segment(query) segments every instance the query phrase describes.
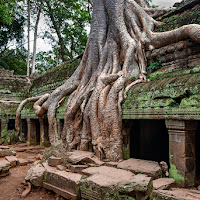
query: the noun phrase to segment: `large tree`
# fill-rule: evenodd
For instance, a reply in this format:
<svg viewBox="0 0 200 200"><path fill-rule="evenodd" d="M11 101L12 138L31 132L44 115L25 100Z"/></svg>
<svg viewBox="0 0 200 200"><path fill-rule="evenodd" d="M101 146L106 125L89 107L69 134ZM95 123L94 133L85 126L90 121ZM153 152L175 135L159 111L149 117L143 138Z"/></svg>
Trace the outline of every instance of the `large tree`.
<svg viewBox="0 0 200 200"><path fill-rule="evenodd" d="M147 14L142 7L146 7L147 2L142 0L137 0L137 4L135 0L94 0L93 5L93 14L90 34L82 60L79 66L72 76L61 86L50 94L46 94L41 97L31 98L22 102L18 109L17 113L16 122L19 122L20 110L27 101L36 101L34 107L36 115L42 116L47 112L49 127L49 136L51 144L57 146L61 141L68 152L73 149L88 150L90 144L92 144L95 154L102 158L106 158L112 160L118 160L122 159L122 113L121 104L125 94L130 86L145 80L146 68L146 59L145 52L150 49L158 48L189 37L200 43L200 25L187 25L172 31L160 33L153 32L154 27L161 25ZM57 131L56 109L59 103L65 95L69 95L68 103L66 109L64 117L64 126L63 130L62 141L59 138ZM137 80L131 83L131 78L136 76Z"/></svg>

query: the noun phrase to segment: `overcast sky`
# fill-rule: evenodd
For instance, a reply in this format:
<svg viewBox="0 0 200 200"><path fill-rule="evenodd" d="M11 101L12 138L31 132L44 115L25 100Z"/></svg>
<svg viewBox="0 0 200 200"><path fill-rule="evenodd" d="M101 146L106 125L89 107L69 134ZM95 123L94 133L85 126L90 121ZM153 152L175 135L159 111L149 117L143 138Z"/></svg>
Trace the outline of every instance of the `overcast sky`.
<svg viewBox="0 0 200 200"><path fill-rule="evenodd" d="M154 5L158 5L162 7L171 7L175 4L174 3L183 1L181 0L165 0L167 1L163 0L152 0L152 4Z"/></svg>

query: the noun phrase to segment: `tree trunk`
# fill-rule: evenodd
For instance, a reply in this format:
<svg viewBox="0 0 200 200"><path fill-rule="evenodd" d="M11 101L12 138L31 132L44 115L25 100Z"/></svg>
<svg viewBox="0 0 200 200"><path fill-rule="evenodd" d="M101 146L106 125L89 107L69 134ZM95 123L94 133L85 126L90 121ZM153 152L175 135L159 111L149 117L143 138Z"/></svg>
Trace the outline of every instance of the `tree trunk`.
<svg viewBox="0 0 200 200"><path fill-rule="evenodd" d="M152 29L160 24L151 17L133 0L94 0L93 9L93 15L90 34L82 60L79 66L72 76L61 86L54 91L45 102L39 100L35 109L38 116L42 116L47 112L49 127L49 136L51 144L57 146L60 142L64 143L66 150L70 151L74 149L84 150L88 150L91 144L95 153L101 159L106 158L113 161L117 161L123 159L122 152L122 113L121 104L126 93L132 85L137 84L145 80L146 68L146 59L145 52L150 49L157 48L188 37L189 37L200 43L200 25L189 25L172 31L161 33L154 33ZM64 117L64 126L63 130L62 141L60 141L57 131L56 109L59 101L66 95L70 95L67 104ZM131 83L132 77L137 77L136 81Z"/></svg>
<svg viewBox="0 0 200 200"><path fill-rule="evenodd" d="M37 40L38 25L39 23L41 11L43 6L43 2L41 2L38 12L35 26L34 38L33 53L32 68L31 74L34 74L35 72L35 68L36 54Z"/></svg>
<svg viewBox="0 0 200 200"><path fill-rule="evenodd" d="M30 0L28 0L28 6L27 10L28 14L28 45L27 60L27 76L29 76L30 72Z"/></svg>

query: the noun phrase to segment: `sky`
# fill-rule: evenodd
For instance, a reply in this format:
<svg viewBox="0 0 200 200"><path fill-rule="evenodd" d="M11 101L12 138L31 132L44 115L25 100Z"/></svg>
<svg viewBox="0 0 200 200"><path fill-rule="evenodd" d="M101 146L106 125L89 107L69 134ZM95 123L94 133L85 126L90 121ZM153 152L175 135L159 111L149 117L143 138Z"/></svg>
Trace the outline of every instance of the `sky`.
<svg viewBox="0 0 200 200"><path fill-rule="evenodd" d="M154 5L158 5L162 7L171 7L175 4L174 3L183 1L181 0L165 0L167 1L163 0L152 0L152 4Z"/></svg>
<svg viewBox="0 0 200 200"><path fill-rule="evenodd" d="M152 0L152 5L159 5L161 7L172 7L176 2L180 2L183 0ZM37 43L37 52L42 51L47 51L51 50L51 46L48 42L46 39L46 41L40 38L38 38ZM40 31L38 32L44 31L45 27L44 22L45 24L45 19L41 19L39 25L39 29ZM33 34L35 33L31 32L31 41L33 41ZM33 42L31 42L31 52L33 48ZM88 34L89 32L89 27L88 29Z"/></svg>

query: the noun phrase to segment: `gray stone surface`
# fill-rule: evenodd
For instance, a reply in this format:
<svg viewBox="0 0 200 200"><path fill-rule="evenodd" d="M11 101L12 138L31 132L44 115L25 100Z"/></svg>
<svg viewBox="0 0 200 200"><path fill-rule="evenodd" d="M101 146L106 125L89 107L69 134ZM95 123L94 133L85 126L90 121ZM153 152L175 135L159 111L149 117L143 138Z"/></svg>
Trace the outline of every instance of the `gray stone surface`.
<svg viewBox="0 0 200 200"><path fill-rule="evenodd" d="M27 165L34 162L32 161L34 160L27 160L22 158L18 158L18 162L17 162L19 166L23 166Z"/></svg>
<svg viewBox="0 0 200 200"><path fill-rule="evenodd" d="M157 179L153 181L153 186L156 190L160 190L169 189L169 188L174 186L175 182L176 181L172 178L159 178L161 179Z"/></svg>
<svg viewBox="0 0 200 200"><path fill-rule="evenodd" d="M117 191L121 193L129 195L137 199L149 199L147 198L151 196L150 195L153 189L152 180L152 178L147 176L148 175L141 174L139 174L135 176L131 179L132 180L120 182L117 186Z"/></svg>
<svg viewBox="0 0 200 200"><path fill-rule="evenodd" d="M76 173L82 173L82 169L83 170L85 169L89 167L86 165L71 165L70 168L71 172Z"/></svg>
<svg viewBox="0 0 200 200"><path fill-rule="evenodd" d="M67 155L67 161L75 165L80 164L90 163L98 165L102 165L105 163L101 161L93 154L95 153L91 152L88 152L84 151L74 150L73 152L69 152Z"/></svg>
<svg viewBox="0 0 200 200"><path fill-rule="evenodd" d="M43 186L43 182L45 169L41 164L37 164L37 165L30 166L32 167L29 169L25 178L25 180L30 181L33 185L38 186Z"/></svg>
<svg viewBox="0 0 200 200"><path fill-rule="evenodd" d="M9 170L11 166L10 163L6 160L0 160L0 177L7 176L9 174Z"/></svg>
<svg viewBox="0 0 200 200"><path fill-rule="evenodd" d="M56 167L57 165L61 165L62 164L61 160L62 159L57 157L51 156L48 160L48 165L52 167Z"/></svg>
<svg viewBox="0 0 200 200"><path fill-rule="evenodd" d="M15 167L17 164L18 160L16 156L6 156L5 159L10 163L11 167Z"/></svg>
<svg viewBox="0 0 200 200"><path fill-rule="evenodd" d="M0 157L11 156L11 155L15 155L17 154L13 151L9 149L0 149Z"/></svg>
<svg viewBox="0 0 200 200"><path fill-rule="evenodd" d="M185 189L173 188L175 189L169 190L154 190L152 194L151 199L152 200L156 199L157 200L195 200L200 199L200 194L199 194L197 190L197 192L193 190Z"/></svg>
<svg viewBox="0 0 200 200"><path fill-rule="evenodd" d="M111 185L116 184L122 181L126 181L131 180L134 176L135 175L131 172L125 170L113 168L113 167L102 166L100 167L92 167L82 170L82 173L88 176L91 176L91 177L88 178L89 181L90 179L96 183L103 186L104 184L107 186L111 184ZM92 176L90 175L95 175L97 176ZM96 181L95 179L96 177Z"/></svg>
<svg viewBox="0 0 200 200"><path fill-rule="evenodd" d="M46 171L45 170L43 186L47 189L52 190L58 194L62 196L67 199L77 199L79 194L79 185L82 175L74 173L63 171L57 170L57 169L50 166L46 163L43 163L43 165Z"/></svg>
<svg viewBox="0 0 200 200"><path fill-rule="evenodd" d="M200 192L200 184L197 188Z"/></svg>
<svg viewBox="0 0 200 200"><path fill-rule="evenodd" d="M63 171L66 171L66 167L62 165L58 165L57 164L56 169Z"/></svg>
<svg viewBox="0 0 200 200"><path fill-rule="evenodd" d="M139 173L143 173L150 176L154 178L158 178L161 177L162 171L161 173L161 168L158 163L159 162L143 160L130 158L131 159L125 160L123 161L118 164L117 168L128 170L130 170L132 172Z"/></svg>

